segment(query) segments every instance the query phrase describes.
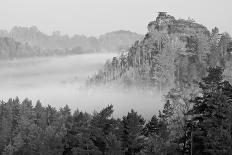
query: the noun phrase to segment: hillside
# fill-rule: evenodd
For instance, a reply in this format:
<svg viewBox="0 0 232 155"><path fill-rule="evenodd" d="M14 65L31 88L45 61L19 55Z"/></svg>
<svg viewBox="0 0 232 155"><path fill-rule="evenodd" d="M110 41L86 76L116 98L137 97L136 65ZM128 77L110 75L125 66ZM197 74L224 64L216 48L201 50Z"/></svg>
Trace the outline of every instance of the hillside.
<svg viewBox="0 0 232 155"><path fill-rule="evenodd" d="M133 42L142 38L142 35L137 34L129 31L123 31L123 30L111 32L103 35L101 35L99 39L95 37L87 37L83 35L75 35L71 37L67 35L61 35L59 31L54 31L52 35L48 35L41 32L37 27L33 26L34 27L14 27L8 32L4 30L0 30L0 37L8 37L12 38L18 42L25 44L29 44L31 46L35 46L42 49L48 49L52 50L57 49L63 49L63 50L67 49L69 50L77 48L81 48L85 51L92 52L103 52L101 51L114 52L120 50L128 49L132 44Z"/></svg>
<svg viewBox="0 0 232 155"><path fill-rule="evenodd" d="M219 66L225 69L225 72L228 78L230 78L231 68L231 61L232 41L230 36L226 33L220 34L218 28L213 29L211 32L204 26L192 20L176 19L172 16L164 12L160 12L156 19L148 24L148 32L142 40L134 43L127 52L122 53L119 57L115 57L110 61L106 62L104 69L87 81L87 85L92 86L92 85L113 84L126 86L147 87L157 87L161 90L167 88L177 86L181 88L189 87L194 81L198 81L206 75L206 71L208 67L212 67Z"/></svg>
<svg viewBox="0 0 232 155"><path fill-rule="evenodd" d="M71 49L73 50L55 49L48 49L40 48L36 46L32 46L27 43L24 44L14 40L15 39L4 37L0 37L0 59L6 59L23 58L27 57L44 56L61 55L80 54L88 52L89 51L83 51L83 49L79 48Z"/></svg>
<svg viewBox="0 0 232 155"><path fill-rule="evenodd" d="M141 35L136 34L138 33L134 33L129 31L119 30L120 31L115 31L108 33L105 34L100 36L99 39L99 43L102 50L107 51L117 51L128 50L133 43L138 40L140 40L144 37Z"/></svg>

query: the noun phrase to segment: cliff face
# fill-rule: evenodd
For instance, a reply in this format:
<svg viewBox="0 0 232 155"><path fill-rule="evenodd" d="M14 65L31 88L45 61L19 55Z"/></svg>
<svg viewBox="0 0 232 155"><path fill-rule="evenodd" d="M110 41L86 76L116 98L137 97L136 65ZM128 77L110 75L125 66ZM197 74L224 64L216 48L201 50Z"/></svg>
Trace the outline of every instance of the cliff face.
<svg viewBox="0 0 232 155"><path fill-rule="evenodd" d="M190 19L186 20L182 19L176 19L172 16L162 12L160 12L155 21L150 22L147 27L148 29L148 33L155 33L157 32L176 35L177 36L181 36L181 39L183 39L183 41L192 36L198 35L202 35L202 34L208 37L210 36L210 33L206 27L200 24L196 23L192 20Z"/></svg>
<svg viewBox="0 0 232 155"><path fill-rule="evenodd" d="M128 85L150 86L167 87L177 85L181 87L185 87L191 84L195 80L199 81L204 75L205 77L207 67L216 65L224 67L226 59L230 57L229 47L228 44L231 40L229 36L222 37L219 33L210 33L206 27L191 20L175 19L174 17L163 12L160 12L156 19L148 24L148 32L141 41L136 41L131 48L120 56L105 64L105 68L87 82L90 85L95 84L120 83Z"/></svg>

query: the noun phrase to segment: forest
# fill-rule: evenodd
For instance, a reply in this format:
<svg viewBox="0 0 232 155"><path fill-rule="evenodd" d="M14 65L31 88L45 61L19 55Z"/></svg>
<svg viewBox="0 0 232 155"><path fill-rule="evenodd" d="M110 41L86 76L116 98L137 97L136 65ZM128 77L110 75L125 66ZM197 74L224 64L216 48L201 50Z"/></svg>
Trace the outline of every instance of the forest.
<svg viewBox="0 0 232 155"><path fill-rule="evenodd" d="M164 108L158 115L154 115L150 121L145 125L142 132L145 140L139 153L165 155L169 154L214 155L231 154L231 119L231 92L232 72L231 67L232 41L231 36L227 33L220 33L218 28L216 27L210 31L203 25L197 23L193 20L176 19L172 16L161 11L156 19L148 24L148 31L143 40L138 41L127 51L105 63L105 67L87 81L87 86L112 85L127 88L134 87L138 89L157 89L161 92L165 92L165 101ZM128 153L130 149L126 149L126 154L136 154L134 151Z"/></svg>
<svg viewBox="0 0 232 155"><path fill-rule="evenodd" d="M165 97L165 103L163 109L160 109L159 114L153 116L150 120L146 120L137 112L132 109L127 115L117 119L112 117L113 109L112 105L107 106L99 112L95 112L91 114L77 110L73 114L67 105L58 110L50 105L44 107L39 100L33 107L31 100L26 99L21 102L18 98L8 100L7 102L1 101L0 108L0 154L5 155L50 155L54 154L59 155L93 155L97 154L110 155L118 155L122 154L129 155L143 155L147 154L158 155L186 155L190 154L199 155L226 155L231 154L232 145L232 102L232 87L230 83L223 79L223 69L217 67L208 69L208 75L201 80L198 85L200 93L187 93L191 95L186 97L186 93L173 88Z"/></svg>
<svg viewBox="0 0 232 155"><path fill-rule="evenodd" d="M228 33L220 33L218 28L209 31L206 27L191 20L177 19L165 13L160 13L156 19L148 24L148 32L141 41L136 41L128 51L124 51L119 57L115 57L105 63L104 68L95 75L87 80L86 87L92 87L104 85L110 85L127 88L134 87L137 89L157 89L161 92L168 92L164 94L163 108L159 110L159 114L154 114L149 120L145 120L139 111L131 110L124 116L120 118L114 118L112 115L114 111L113 105L109 105L98 112L90 113L84 112L76 109L73 113L68 105L61 108L57 109L49 105L45 107L39 100L35 104L29 99L25 99L21 101L17 98L6 101L1 101L0 108L0 155L54 155L126 155L230 155L232 151L232 69L232 54L232 39Z"/></svg>

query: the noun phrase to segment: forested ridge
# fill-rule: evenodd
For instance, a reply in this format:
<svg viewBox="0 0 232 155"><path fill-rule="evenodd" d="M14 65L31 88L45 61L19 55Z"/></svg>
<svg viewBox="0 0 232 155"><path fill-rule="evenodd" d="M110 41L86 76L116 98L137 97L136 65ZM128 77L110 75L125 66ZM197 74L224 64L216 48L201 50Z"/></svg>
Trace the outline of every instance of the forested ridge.
<svg viewBox="0 0 232 155"><path fill-rule="evenodd" d="M13 27L9 32L4 30L0 30L0 59L13 58L29 57L38 56L66 55L77 54L84 54L100 52L117 52L128 49L132 45L135 40L142 38L142 35L128 31L122 30L110 32L102 35L98 38L94 37L87 37L83 35L75 35L71 37L67 35L62 35L59 31L55 31L52 35L48 35L41 32L37 27L33 26L34 27Z"/></svg>
<svg viewBox="0 0 232 155"><path fill-rule="evenodd" d="M88 80L87 85L91 86L96 85L114 84L128 87L132 86L143 87L156 87L160 89L171 88L176 86L181 88L190 87L193 81L198 81L206 75L206 71L208 67L220 66L226 70L227 78L229 78L231 65L232 39L228 33L220 33L218 28L215 27L211 32L204 26L195 22L194 20L190 19L186 20L182 19L176 19L172 16L167 14L164 12L160 12L155 21L150 22L148 25L148 31L143 40L137 41L134 44L128 51L124 51L119 57L115 57L111 60L106 62L104 68Z"/></svg>
<svg viewBox="0 0 232 155"><path fill-rule="evenodd" d="M44 49L36 46L32 46L28 44L24 44L14 40L13 38L3 37L2 39L0 36L0 59L14 59L18 58L37 57L44 56L65 55L78 54L89 53L89 51L84 51L84 50L80 48L70 49L72 50L62 49Z"/></svg>

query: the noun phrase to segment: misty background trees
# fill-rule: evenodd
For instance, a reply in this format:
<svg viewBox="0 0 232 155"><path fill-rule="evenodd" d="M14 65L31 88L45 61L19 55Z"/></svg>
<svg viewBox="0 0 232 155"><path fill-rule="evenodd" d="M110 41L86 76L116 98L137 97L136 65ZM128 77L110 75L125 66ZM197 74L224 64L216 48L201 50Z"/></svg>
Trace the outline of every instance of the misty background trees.
<svg viewBox="0 0 232 155"><path fill-rule="evenodd" d="M117 31L110 32L102 35L98 38L94 37L87 37L83 35L75 35L71 37L67 35L62 35L59 31L55 31L52 35L48 35L41 32L38 28L34 26L30 27L20 27L14 26L9 32L5 30L0 30L0 59L9 59L30 57L41 56L71 55L78 54L83 54L105 52L115 52L117 53L121 51L127 50L132 45L134 41L141 39L143 36L133 32L121 30Z"/></svg>

